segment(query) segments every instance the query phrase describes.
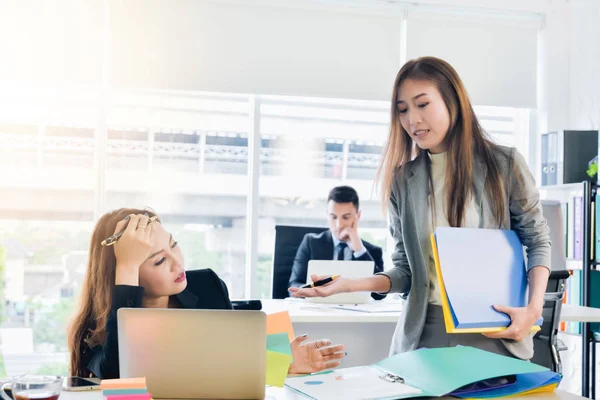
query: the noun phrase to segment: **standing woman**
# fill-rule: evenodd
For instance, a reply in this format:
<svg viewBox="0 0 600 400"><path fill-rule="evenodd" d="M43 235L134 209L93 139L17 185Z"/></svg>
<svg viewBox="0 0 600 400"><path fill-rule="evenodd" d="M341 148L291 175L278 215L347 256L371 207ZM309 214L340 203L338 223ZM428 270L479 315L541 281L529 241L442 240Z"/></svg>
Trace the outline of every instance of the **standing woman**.
<svg viewBox="0 0 600 400"><path fill-rule="evenodd" d="M390 132L378 173L384 203L387 207L390 219L390 229L396 245L392 256L393 268L368 278L356 279L339 278L327 286L311 289L291 289L296 297L327 296L335 293L360 291L400 293L407 300L394 335L390 353L394 354L422 347L440 347L466 345L527 360L533 356L532 326L541 315L550 266L550 246L549 231L543 215L534 179L524 159L516 150L493 143L479 124L461 79L449 63L433 57L424 57L407 62L398 73L394 84ZM440 226L488 229L513 229L527 249L529 286L529 301L527 307L517 308L495 305L496 310L506 313L512 319L509 328L499 333L483 334L446 334L439 291L429 235Z"/></svg>

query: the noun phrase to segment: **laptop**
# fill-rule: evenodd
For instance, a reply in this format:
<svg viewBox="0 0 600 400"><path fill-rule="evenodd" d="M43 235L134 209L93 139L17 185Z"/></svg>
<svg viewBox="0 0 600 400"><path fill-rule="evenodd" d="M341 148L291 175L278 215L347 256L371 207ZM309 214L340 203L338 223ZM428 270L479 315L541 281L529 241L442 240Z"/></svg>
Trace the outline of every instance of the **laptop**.
<svg viewBox="0 0 600 400"><path fill-rule="evenodd" d="M261 399L265 398L266 348L266 314L259 311L208 310L123 308L118 310L118 339L120 378L146 377L148 390L154 399L241 399Z"/></svg>
<svg viewBox="0 0 600 400"><path fill-rule="evenodd" d="M312 283L311 276L314 274L324 276L341 275L346 278L362 278L372 276L374 269L374 261L353 261L319 260L310 260L308 264L307 277L308 283ZM312 302L323 303L346 304L362 304L371 302L371 296L370 292L355 292L353 293L343 293L337 294L327 297L322 297L306 298Z"/></svg>

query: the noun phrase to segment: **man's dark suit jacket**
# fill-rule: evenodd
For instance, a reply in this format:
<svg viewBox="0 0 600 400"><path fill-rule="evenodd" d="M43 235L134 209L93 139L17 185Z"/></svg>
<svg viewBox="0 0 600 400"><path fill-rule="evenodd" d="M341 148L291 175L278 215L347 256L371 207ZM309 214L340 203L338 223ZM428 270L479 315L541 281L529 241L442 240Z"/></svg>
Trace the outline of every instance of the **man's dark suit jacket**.
<svg viewBox="0 0 600 400"><path fill-rule="evenodd" d="M144 288L140 286L116 285L113 290L112 297L112 303L106 326L106 338L104 344L91 348L83 343L83 359L87 366L88 371L95 377L105 379L119 378L119 363L117 317L118 308L141 308ZM174 296L182 309L215 309L224 310L233 309L228 293L227 287L212 269L201 269L203 270L186 271L187 284L186 289Z"/></svg>
<svg viewBox="0 0 600 400"><path fill-rule="evenodd" d="M294 262L292 272L289 283L289 287L299 287L305 285L307 281L307 272L309 260L332 260L334 252L334 244L331 232L328 230L318 234L310 233L305 235L302 242L299 247ZM365 261L374 261L375 265L374 269L374 273L383 272L383 254L382 249L363 240L363 245L367 251L359 258L352 257L352 260ZM372 293L372 297L377 300L385 298L385 295Z"/></svg>

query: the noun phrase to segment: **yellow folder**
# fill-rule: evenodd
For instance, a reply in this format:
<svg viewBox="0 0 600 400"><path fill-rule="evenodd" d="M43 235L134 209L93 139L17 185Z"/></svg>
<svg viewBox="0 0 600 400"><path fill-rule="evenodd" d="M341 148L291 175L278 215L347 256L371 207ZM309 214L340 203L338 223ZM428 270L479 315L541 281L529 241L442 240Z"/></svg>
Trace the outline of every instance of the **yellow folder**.
<svg viewBox="0 0 600 400"><path fill-rule="evenodd" d="M488 333L499 332L508 328L506 327L474 328L456 328L454 322L447 295L445 288L438 252L435 235L431 234L432 251L434 258L435 266L442 304L445 325L447 333ZM530 332L536 332L542 329L538 326L533 326Z"/></svg>

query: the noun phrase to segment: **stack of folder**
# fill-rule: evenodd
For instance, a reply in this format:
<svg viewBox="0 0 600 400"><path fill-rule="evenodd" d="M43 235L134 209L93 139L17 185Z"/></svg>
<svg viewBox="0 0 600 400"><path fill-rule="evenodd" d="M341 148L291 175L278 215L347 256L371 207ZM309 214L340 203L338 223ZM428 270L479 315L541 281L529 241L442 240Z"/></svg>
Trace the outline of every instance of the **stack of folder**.
<svg viewBox="0 0 600 400"><path fill-rule="evenodd" d="M272 386L283 387L291 364L293 359L290 343L294 338L294 333L289 313L287 311L267 315L267 327L266 331L267 335L266 378L266 384Z"/></svg>
<svg viewBox="0 0 600 400"><path fill-rule="evenodd" d="M286 382L287 387L310 398L321 400L337 399L354 400L396 399L420 397L439 397L448 395L463 398L491 398L549 392L554 391L560 382L561 376L544 367L525 361L492 353L466 346L429 349L421 349L396 355L369 366L347 368L315 374L288 378Z"/></svg>
<svg viewBox="0 0 600 400"><path fill-rule="evenodd" d="M151 400L152 398L146 387L146 378L129 378L125 379L119 379L101 380L101 387L103 395L106 400Z"/></svg>
<svg viewBox="0 0 600 400"><path fill-rule="evenodd" d="M492 305L500 305L512 307L523 307L528 304L526 296L528 282L522 245L516 233L510 230L458 228L438 227L431 239L446 329L448 333L498 332L504 330L511 322L509 316L494 309ZM543 321L541 317L533 326L532 331L539 331Z"/></svg>

